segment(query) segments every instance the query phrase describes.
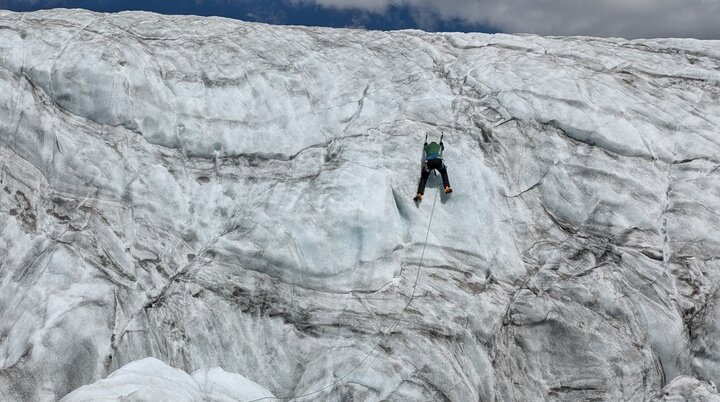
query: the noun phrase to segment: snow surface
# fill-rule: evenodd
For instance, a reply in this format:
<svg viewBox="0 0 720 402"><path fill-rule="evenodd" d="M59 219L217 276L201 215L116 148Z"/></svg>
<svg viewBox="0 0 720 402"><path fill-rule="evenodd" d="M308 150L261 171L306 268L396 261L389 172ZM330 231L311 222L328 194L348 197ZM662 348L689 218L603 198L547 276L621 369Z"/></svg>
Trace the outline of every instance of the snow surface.
<svg viewBox="0 0 720 402"><path fill-rule="evenodd" d="M299 400L609 400L645 400L663 397L663 386L690 395L701 381L720 382L720 230L720 41L640 40L348 30L271 26L217 18L171 17L145 13L98 14L74 9L25 13L0 12L0 393L10 399L119 398L126 392L171 399L178 393L209 398L244 398L243 387ZM444 132L452 195L439 194L440 181L432 176L423 204L413 204L423 138L438 139ZM701 392L717 396L715 388L703 386Z"/></svg>
<svg viewBox="0 0 720 402"><path fill-rule="evenodd" d="M129 363L107 377L90 385L83 386L62 398L62 402L74 402L110 400L173 401L197 401L201 400L224 401L245 401L274 397L269 391L238 374L228 373L219 368L197 370L192 376L179 369L173 368L155 358L150 357Z"/></svg>

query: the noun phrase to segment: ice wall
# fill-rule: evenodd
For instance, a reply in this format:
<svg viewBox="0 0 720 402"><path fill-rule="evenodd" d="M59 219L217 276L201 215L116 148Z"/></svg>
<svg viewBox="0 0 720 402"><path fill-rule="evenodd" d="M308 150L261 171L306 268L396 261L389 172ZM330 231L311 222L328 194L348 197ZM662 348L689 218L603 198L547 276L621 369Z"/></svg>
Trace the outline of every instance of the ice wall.
<svg viewBox="0 0 720 402"><path fill-rule="evenodd" d="M578 400L643 400L697 392L718 396L708 381L720 382L718 259L720 255L720 42L687 40L640 40L345 30L270 26L216 18L171 17L145 13L97 14L73 9L23 13L0 12L0 395L29 400L55 400L143 358L154 357L192 388L188 373L217 370L253 381L278 397L307 396L299 400ZM452 195L439 194L440 180L432 176L423 203L413 204L423 140L444 134Z"/></svg>

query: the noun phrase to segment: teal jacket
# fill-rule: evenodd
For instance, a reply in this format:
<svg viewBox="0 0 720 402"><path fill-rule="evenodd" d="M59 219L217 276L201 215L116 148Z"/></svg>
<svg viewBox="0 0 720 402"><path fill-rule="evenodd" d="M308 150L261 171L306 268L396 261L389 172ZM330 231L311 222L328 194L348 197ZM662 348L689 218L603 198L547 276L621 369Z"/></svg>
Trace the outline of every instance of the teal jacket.
<svg viewBox="0 0 720 402"><path fill-rule="evenodd" d="M438 159L442 159L442 153L444 149L444 145L441 141L439 144L435 142L425 143L424 146L425 159L428 160Z"/></svg>

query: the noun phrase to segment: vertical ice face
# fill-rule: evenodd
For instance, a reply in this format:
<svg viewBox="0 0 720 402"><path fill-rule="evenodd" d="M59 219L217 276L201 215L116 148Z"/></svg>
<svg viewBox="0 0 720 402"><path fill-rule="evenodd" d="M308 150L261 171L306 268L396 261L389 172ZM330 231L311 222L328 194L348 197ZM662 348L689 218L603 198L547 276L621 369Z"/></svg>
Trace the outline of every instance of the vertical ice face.
<svg viewBox="0 0 720 402"><path fill-rule="evenodd" d="M22 14L0 11L0 395L29 400L119 398L129 392L181 392L189 397L242 399L241 390L309 400L347 397L359 400L638 400L696 394L718 397L710 382L720 382L717 321L720 206L720 53L715 42L687 40L626 41L610 39L342 30L268 26L216 18L172 17L143 13L97 14L72 9ZM424 202L413 204L424 137L437 140L444 133L452 196L440 193L440 180L431 175Z"/></svg>

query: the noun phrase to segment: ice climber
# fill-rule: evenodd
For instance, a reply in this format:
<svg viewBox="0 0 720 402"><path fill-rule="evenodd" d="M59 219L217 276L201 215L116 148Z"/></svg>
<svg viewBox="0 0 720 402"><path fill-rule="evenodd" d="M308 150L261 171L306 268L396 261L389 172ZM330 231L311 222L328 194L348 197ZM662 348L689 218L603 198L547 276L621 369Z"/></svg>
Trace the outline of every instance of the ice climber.
<svg viewBox="0 0 720 402"><path fill-rule="evenodd" d="M441 137L439 144L435 142L427 143L427 135L426 137L424 147L424 158L422 166L421 175L416 196L412 199L417 202L422 201L427 180L430 174L431 170L435 169L440 172L442 179L445 193L450 193L453 191L449 183L446 166L443 161L442 157L442 153L444 149L444 145Z"/></svg>

